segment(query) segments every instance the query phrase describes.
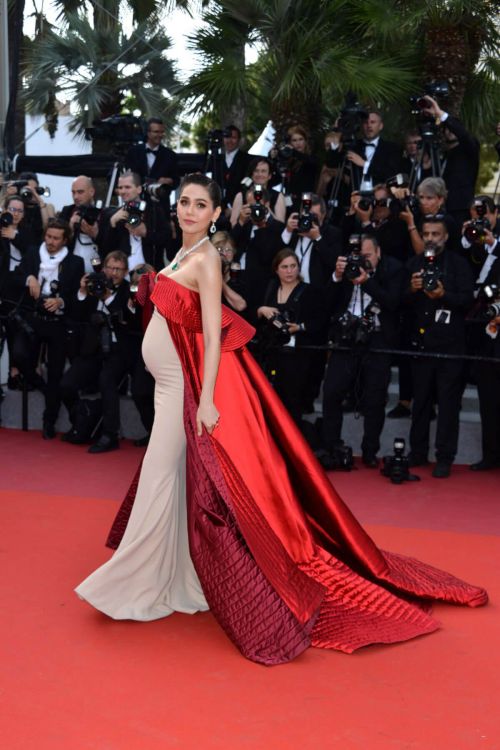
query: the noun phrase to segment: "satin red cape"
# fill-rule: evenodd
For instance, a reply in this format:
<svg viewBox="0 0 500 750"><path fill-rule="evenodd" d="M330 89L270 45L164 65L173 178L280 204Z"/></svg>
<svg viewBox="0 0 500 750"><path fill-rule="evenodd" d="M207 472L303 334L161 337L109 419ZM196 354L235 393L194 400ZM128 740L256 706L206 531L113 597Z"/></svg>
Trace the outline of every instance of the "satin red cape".
<svg viewBox="0 0 500 750"><path fill-rule="evenodd" d="M434 598L475 607L487 603L487 592L419 561L378 549L338 495L262 371L245 347L254 330L236 314L223 306L220 364L214 400L221 416L219 426L210 437L205 431L200 439L196 434L196 414L203 373L203 339L199 295L160 273L151 300L167 322L183 368L185 387L184 421L187 439L187 493L190 552L211 611L246 657L267 664L287 662L311 644L350 652L369 643L399 641L433 631L439 626L421 602ZM135 494L137 476L118 514L108 539L109 546L117 547L125 528Z"/></svg>

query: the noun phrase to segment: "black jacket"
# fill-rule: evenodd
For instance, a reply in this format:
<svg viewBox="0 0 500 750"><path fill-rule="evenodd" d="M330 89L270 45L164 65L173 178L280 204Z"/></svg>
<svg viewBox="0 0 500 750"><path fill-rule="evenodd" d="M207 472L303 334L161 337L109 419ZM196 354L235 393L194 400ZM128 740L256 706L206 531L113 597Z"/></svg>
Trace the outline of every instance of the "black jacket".
<svg viewBox="0 0 500 750"><path fill-rule="evenodd" d="M173 179L173 184L170 189L176 189L179 185L178 162L177 154L172 150L160 144L154 163L149 170L146 151L146 144L138 144L129 148L125 161L126 168L138 174L139 174L143 183L148 182L153 183L161 177L169 177Z"/></svg>
<svg viewBox="0 0 500 750"><path fill-rule="evenodd" d="M342 253L342 235L340 229L330 224L326 221L321 227L321 238L317 241L312 241L309 271L310 283L312 287L321 288L326 288L332 281L332 275L335 269L336 260ZM300 238L298 234L294 232L288 245L291 249L296 250ZM304 238L306 242L308 238Z"/></svg>
<svg viewBox="0 0 500 750"><path fill-rule="evenodd" d="M441 281L445 291L444 296L438 299L431 299L422 291L412 292L408 289L404 300L412 312L412 342L416 348L425 351L452 353L463 353L465 346L465 320L467 312L473 302L473 278L467 262L456 253L445 250L436 258L436 264L442 275ZM407 265L411 275L422 270L424 262L424 254L415 256ZM448 311L443 315L437 311Z"/></svg>
<svg viewBox="0 0 500 750"><path fill-rule="evenodd" d="M326 311L325 295L319 290L304 282L300 282L287 299L286 303L278 306L277 297L280 282L274 278L269 284L263 299L262 305L277 307L288 312L291 322L304 324L305 330L295 333L297 345L316 345L325 343L326 337L328 317ZM262 326L273 325L268 321L262 321Z"/></svg>
<svg viewBox="0 0 500 750"><path fill-rule="evenodd" d="M99 317L109 323L116 337L118 346L125 346L133 341L137 342L142 338L141 323L141 315L139 310L134 314L127 305L130 297L130 284L124 279L117 289L115 297L106 307L109 317L104 313ZM94 317L98 311L99 303L99 298L88 293L84 300L76 300L73 309L73 321L79 329L81 344L80 353L85 356L100 353L100 331L99 318Z"/></svg>
<svg viewBox="0 0 500 750"><path fill-rule="evenodd" d="M58 296L64 300L64 305L63 312L65 317L71 317L76 299L76 295L80 285L80 281L84 273L84 264L81 258L69 253L60 264L58 277L59 285ZM30 296L26 284L27 277L32 275L38 278L40 266L40 258L39 249L31 249L22 260L17 270L18 276L26 290L25 295L24 304L28 307L34 308L34 302Z"/></svg>
<svg viewBox="0 0 500 750"><path fill-rule="evenodd" d="M59 218L68 223L75 212L79 211L79 207L74 204L64 206L59 213ZM100 252L100 244L102 240L101 223L97 221L98 233L95 240L82 233L81 241L83 245L89 243L95 244ZM68 248L73 251L76 243L77 233L74 233L71 240L68 244Z"/></svg>
<svg viewBox="0 0 500 750"><path fill-rule="evenodd" d="M144 214L144 222L147 228L147 235L142 240L142 248L145 262L151 265L158 271L165 266L164 255L171 238L170 226L163 210L159 204L148 204ZM111 217L119 208L111 208L105 210L101 216L99 233L100 239L99 251L102 259L111 251L119 250L129 257L132 251L129 232L123 223L118 223L114 229L109 222Z"/></svg>
<svg viewBox="0 0 500 750"><path fill-rule="evenodd" d="M396 144L380 138L374 153L366 176L370 178L374 186L380 183L384 183L390 177L401 171L402 163L402 156L400 147ZM328 153L325 164L329 167L339 167L346 155L346 151L337 149ZM355 190L359 189L363 172L364 169L352 163L353 183L350 189ZM364 159L366 158L366 153L364 141L358 138L352 147L346 150L351 150L359 155Z"/></svg>
<svg viewBox="0 0 500 750"><path fill-rule="evenodd" d="M446 204L449 211L467 211L474 196L475 185L478 173L480 148L479 141L467 131L462 123L456 118L450 115L442 125L448 129L458 138L458 145L446 152L443 175L448 191Z"/></svg>
<svg viewBox="0 0 500 750"><path fill-rule="evenodd" d="M241 182L247 175L248 168L251 158L246 152L238 150L235 155L230 167L226 165L225 161L223 162L224 186L224 199L226 204L232 205L235 197L241 188Z"/></svg>
<svg viewBox="0 0 500 750"><path fill-rule="evenodd" d="M19 267L11 273L10 268L11 242L20 253L22 258L30 251L36 250L36 243L35 238L32 232L29 228L23 226L22 221L18 227L18 231L16 237L12 240L4 238L0 238L0 298L3 296L15 302L23 290L23 283L18 271Z"/></svg>
<svg viewBox="0 0 500 750"><path fill-rule="evenodd" d="M399 330L399 310L403 294L408 282L408 273L404 265L395 259L387 256L382 256L377 265L375 272L361 287L362 293L366 293L380 307L379 320L381 329L370 334L369 344L371 348L382 348L395 346L398 340ZM341 281L333 284L332 291L332 310L334 318L342 315L348 310L352 297L354 286L352 282L344 277Z"/></svg>

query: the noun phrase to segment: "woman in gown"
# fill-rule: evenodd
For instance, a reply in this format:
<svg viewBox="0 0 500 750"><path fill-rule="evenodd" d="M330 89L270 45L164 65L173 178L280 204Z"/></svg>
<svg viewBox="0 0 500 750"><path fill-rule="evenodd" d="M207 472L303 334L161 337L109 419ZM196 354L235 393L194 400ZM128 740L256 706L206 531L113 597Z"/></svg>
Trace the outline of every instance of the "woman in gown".
<svg viewBox="0 0 500 750"><path fill-rule="evenodd" d="M425 601L435 598L476 607L487 602L487 592L419 561L378 549L336 493L266 378L245 347L254 330L234 312L221 305L221 264L217 252L208 240L207 232L220 213L220 192L216 183L199 174L185 177L178 204L179 223L183 231L183 246L172 263L154 279L144 279L143 290L149 285L155 310L143 341L144 358L156 381L154 427L144 461L116 518L108 539L116 554L75 589L80 597L115 619L153 620L177 611L190 613L210 609L230 638L247 658L266 664L287 663L310 645L350 652L367 644L399 642L438 629Z"/></svg>

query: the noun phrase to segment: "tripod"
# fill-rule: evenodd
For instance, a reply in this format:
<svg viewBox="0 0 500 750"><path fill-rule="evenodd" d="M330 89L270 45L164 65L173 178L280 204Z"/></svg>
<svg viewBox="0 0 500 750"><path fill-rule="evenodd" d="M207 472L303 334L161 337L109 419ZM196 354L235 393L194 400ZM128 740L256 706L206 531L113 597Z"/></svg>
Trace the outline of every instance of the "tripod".
<svg viewBox="0 0 500 750"><path fill-rule="evenodd" d="M223 142L217 138L209 138L207 141L207 147L205 161L205 166L204 170L205 174L210 173L213 180L217 182L224 196L225 189L224 168L224 161Z"/></svg>
<svg viewBox="0 0 500 750"><path fill-rule="evenodd" d="M354 184L354 175L353 164L347 158L347 148L346 153L339 167L336 175L333 180L330 192L327 202L328 209L327 212L327 219L330 223L334 210L340 213L341 207L339 201L339 194L344 176L347 175L353 190L355 189Z"/></svg>
<svg viewBox="0 0 500 750"><path fill-rule="evenodd" d="M433 177L442 177L443 166L438 142L434 134L422 133L422 145L415 160L412 165L409 177L409 188L411 193L415 193L417 187L421 179L421 170L426 155L430 158L431 168Z"/></svg>

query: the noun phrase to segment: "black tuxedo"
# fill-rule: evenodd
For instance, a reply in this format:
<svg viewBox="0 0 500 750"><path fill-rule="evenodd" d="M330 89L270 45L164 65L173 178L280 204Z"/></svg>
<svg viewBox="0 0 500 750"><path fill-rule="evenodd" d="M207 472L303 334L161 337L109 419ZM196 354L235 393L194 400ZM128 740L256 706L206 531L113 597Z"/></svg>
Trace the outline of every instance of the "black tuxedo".
<svg viewBox="0 0 500 750"><path fill-rule="evenodd" d="M236 194L240 191L242 180L247 176L248 168L251 158L249 154L238 149L229 168L223 160L224 180L224 200L227 205L232 205Z"/></svg>
<svg viewBox="0 0 500 750"><path fill-rule="evenodd" d="M155 160L150 170L148 165L147 154L147 145L143 143L132 146L129 150L126 157L125 162L127 169L139 174L143 183L147 182L153 183L162 177L168 177L173 179L173 185L168 187L172 189L177 188L179 184L178 163L177 154L172 150L162 145L160 145L156 154Z"/></svg>
<svg viewBox="0 0 500 750"><path fill-rule="evenodd" d="M450 115L442 124L458 138L459 144L445 153L443 177L448 190L448 194L446 203L448 211L453 214L458 214L459 220L466 220L469 216L468 212L469 206L474 196L475 185L479 168L480 145L478 140L467 131L462 123L456 118Z"/></svg>
<svg viewBox="0 0 500 750"><path fill-rule="evenodd" d="M385 182L390 177L401 171L402 165L402 156L400 147L396 144L380 138L371 160L367 175L372 181L373 186ZM328 167L339 168L346 154L346 148L329 151L325 163ZM359 189L364 169L352 163L353 183L347 192ZM352 147L348 148L365 159L367 154L366 145L363 140L357 139ZM342 202L348 206L348 194L346 194ZM346 160L346 172L348 175L350 162Z"/></svg>

